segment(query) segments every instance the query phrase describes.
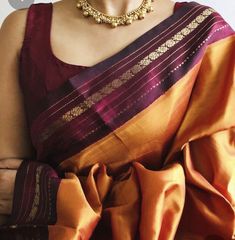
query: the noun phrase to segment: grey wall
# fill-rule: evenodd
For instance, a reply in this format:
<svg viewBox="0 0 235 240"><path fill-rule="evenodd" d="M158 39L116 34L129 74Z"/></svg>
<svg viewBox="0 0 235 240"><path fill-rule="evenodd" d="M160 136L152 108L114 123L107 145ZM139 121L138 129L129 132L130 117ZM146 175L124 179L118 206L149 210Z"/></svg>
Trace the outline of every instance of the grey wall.
<svg viewBox="0 0 235 240"><path fill-rule="evenodd" d="M222 0L224 1L218 0L194 0L196 1L203 4L208 5L212 7L220 13L228 22L233 28L235 31L235 1L233 0ZM4 19L10 12L14 10L15 9L11 7L8 1L8 0L1 0L0 5L0 26ZM55 0L9 0L10 1L15 2L13 1L20 2L30 2L34 1L35 3L40 2L55 2ZM186 0L174 0L176 1L180 1L181 2Z"/></svg>

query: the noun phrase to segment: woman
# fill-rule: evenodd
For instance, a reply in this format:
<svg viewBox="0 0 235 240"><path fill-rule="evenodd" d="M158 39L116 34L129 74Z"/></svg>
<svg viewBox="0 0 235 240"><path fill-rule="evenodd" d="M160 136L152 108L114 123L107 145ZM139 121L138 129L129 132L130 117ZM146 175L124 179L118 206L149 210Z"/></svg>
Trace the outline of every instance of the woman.
<svg viewBox="0 0 235 240"><path fill-rule="evenodd" d="M235 239L234 224L235 192L234 188L235 170L235 102L234 55L235 39L234 32L222 17L213 9L195 2L175 3L169 0L159 0L154 2L125 0L121 1L99 0L76 2L72 0L63 0L54 4L32 4L29 9L16 11L8 16L2 25L0 39L0 86L1 90L0 103L1 114L0 119L0 153L1 163L0 212L2 219L0 230L1 239L108 239L124 240L132 239L151 240L190 239L200 240Z"/></svg>

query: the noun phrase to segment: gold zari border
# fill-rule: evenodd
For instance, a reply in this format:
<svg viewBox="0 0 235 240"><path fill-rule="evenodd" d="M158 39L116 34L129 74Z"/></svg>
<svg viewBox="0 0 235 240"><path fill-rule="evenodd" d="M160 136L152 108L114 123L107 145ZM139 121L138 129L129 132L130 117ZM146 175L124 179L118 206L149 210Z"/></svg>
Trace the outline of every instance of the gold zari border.
<svg viewBox="0 0 235 240"><path fill-rule="evenodd" d="M40 175L43 167L41 166L39 166L36 170L36 181L35 192L34 199L33 201L31 210L29 215L26 221L27 222L34 220L35 217L38 210L40 197Z"/></svg>

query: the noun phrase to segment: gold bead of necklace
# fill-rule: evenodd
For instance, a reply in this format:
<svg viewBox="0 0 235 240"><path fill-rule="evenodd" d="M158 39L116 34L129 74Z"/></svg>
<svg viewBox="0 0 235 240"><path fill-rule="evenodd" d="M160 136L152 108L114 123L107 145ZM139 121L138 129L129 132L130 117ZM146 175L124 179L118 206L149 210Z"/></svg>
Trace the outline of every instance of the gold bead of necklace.
<svg viewBox="0 0 235 240"><path fill-rule="evenodd" d="M145 18L146 13L151 13L149 12L155 11L154 10L151 4L154 0L143 0L140 6L136 9L132 11L122 15L116 16L106 15L108 14L103 13L91 6L91 4L86 0L78 0L77 4L77 8L81 10L83 14L84 17L92 17L95 21L97 24L104 23L109 24L114 28L118 26L125 25L129 25L135 20L140 20Z"/></svg>

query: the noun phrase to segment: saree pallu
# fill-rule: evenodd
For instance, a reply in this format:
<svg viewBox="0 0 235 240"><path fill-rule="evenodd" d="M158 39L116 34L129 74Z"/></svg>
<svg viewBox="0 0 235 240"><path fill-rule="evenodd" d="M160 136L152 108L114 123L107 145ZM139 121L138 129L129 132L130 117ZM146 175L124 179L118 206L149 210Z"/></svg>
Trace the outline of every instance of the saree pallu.
<svg viewBox="0 0 235 240"><path fill-rule="evenodd" d="M234 71L235 49L235 34L226 21L212 8L193 2L188 2L171 16L142 35L122 50L110 57L70 78L56 90L49 92L46 98L34 104L29 117L31 139L37 152L37 158L23 161L17 172L13 204L13 211L8 223L0 227L1 239L86 240L172 240L226 240L235 239L235 75Z"/></svg>

